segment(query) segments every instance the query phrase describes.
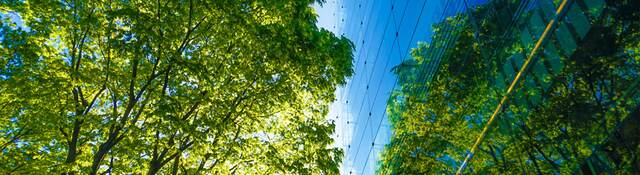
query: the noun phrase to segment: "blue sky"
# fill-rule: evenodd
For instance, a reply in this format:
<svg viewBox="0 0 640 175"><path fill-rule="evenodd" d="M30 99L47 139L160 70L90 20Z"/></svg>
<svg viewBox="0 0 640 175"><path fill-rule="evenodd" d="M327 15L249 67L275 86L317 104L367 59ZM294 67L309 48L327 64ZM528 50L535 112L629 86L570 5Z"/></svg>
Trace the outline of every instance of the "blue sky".
<svg viewBox="0 0 640 175"><path fill-rule="evenodd" d="M428 42L432 34L431 26L443 18L457 13L464 12L465 8L463 1L430 0L410 0L406 1L390 0L370 0L366 1L346 0L328 0L322 7L313 5L319 15L318 25L339 35L343 35L350 39L355 45L354 56L354 74L345 86L338 88L336 92L337 99L330 107L329 118L336 121L335 145L344 149L345 153L341 167L341 174L374 174L379 153L388 141L391 134L390 128L386 118L386 101L396 83L396 77L390 70L404 59L410 59L410 51L419 41ZM468 5L472 7L487 0L469 0Z"/></svg>

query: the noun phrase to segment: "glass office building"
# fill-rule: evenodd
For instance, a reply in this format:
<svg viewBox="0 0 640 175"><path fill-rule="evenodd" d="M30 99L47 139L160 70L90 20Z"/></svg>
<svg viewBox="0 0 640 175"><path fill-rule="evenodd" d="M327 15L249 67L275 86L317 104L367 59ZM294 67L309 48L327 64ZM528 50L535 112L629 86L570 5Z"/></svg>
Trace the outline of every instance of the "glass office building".
<svg viewBox="0 0 640 175"><path fill-rule="evenodd" d="M434 34L430 42L421 43L412 50L413 59L407 60L394 68L399 84L388 100L387 110L393 133L390 143L386 145L377 168L380 174L404 174L425 173L432 174L453 173L465 166L464 173L487 174L631 174L640 172L639 154L640 150L640 86L640 1L586 0L565 1L559 0L495 0L448 18L433 26ZM472 148L487 127L485 138L478 143L477 151ZM495 121L486 126L495 112ZM559 23L553 26L547 25L553 20ZM519 72L523 76L513 84ZM473 158L462 164L469 155ZM542 37L546 29L550 35ZM502 97L506 97L504 103L500 104ZM513 83L512 91L506 92Z"/></svg>

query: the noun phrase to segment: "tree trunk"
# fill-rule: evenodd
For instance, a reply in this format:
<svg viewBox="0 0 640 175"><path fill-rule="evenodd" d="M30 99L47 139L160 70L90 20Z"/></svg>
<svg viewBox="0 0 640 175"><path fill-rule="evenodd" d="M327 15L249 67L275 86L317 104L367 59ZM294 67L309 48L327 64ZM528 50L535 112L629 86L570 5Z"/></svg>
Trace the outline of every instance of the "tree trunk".
<svg viewBox="0 0 640 175"><path fill-rule="evenodd" d="M157 174L157 173L160 169L162 166L160 160L156 161L152 161L150 164L150 165L147 175L153 175Z"/></svg>
<svg viewBox="0 0 640 175"><path fill-rule="evenodd" d="M65 162L65 164L71 164L75 162L78 155L77 145L79 137L79 134L82 122L78 119L75 119L72 133L71 140L68 144L67 156ZM76 173L72 172L66 172L62 174L74 175Z"/></svg>
<svg viewBox="0 0 640 175"><path fill-rule="evenodd" d="M106 155L112 148L114 146L120 141L122 137L119 137L119 132L121 129L121 127L115 127L115 131L111 132L107 141L99 146L98 151L95 155L94 155L90 173L92 175L96 175L99 169L100 164L103 159L104 159Z"/></svg>
<svg viewBox="0 0 640 175"><path fill-rule="evenodd" d="M77 144L79 135L80 127L80 126L82 122L77 119L76 119L74 123L74 126L71 140L68 147L67 157L65 163L67 163L67 164L75 162L77 155Z"/></svg>

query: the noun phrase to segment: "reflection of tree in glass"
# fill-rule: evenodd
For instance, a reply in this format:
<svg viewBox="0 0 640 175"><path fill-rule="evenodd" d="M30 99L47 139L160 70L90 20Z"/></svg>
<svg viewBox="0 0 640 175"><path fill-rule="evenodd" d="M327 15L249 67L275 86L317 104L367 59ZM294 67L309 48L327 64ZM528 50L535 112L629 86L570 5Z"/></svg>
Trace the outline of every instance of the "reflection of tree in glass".
<svg viewBox="0 0 640 175"><path fill-rule="evenodd" d="M578 0L566 19L545 48L538 62L532 67L524 80L517 86L508 103L508 107L503 109L490 135L485 139L466 172L477 174L531 173L550 174L554 173L569 174L578 172L624 174L640 171L637 154L640 150L640 139L632 133L637 133L639 117L638 74L640 70L639 54L635 51L640 49L640 6L637 2L625 1L603 1L598 7L596 1L583 2ZM505 85L511 82L523 60L535 38L526 38L538 34L532 18L543 16L544 6L521 11L516 10L525 2L510 2L491 2L472 11L478 25L478 39L474 38L475 31L465 14L456 16L434 26L435 34L430 44L421 44L411 52L415 60L407 61L394 68L401 86L392 93L387 108L394 132L390 143L385 148L377 171L382 174L439 174L454 173L483 127L501 95L505 92ZM576 22L580 14L589 19L589 26ZM587 27L583 38L580 34L584 29L577 27ZM573 50L569 47L572 41L577 46ZM520 17L511 17L515 13L521 13ZM435 60L440 60L439 64L432 65Z"/></svg>

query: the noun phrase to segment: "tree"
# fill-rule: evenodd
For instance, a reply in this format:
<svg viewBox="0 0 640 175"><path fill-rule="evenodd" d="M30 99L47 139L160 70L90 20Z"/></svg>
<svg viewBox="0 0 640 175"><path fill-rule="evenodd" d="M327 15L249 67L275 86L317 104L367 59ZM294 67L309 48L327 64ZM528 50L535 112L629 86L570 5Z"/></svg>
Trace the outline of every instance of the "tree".
<svg viewBox="0 0 640 175"><path fill-rule="evenodd" d="M602 1L601 8L594 8L597 3L577 1L568 16L571 22L556 32L536 64L530 70L523 81L516 85L514 92L507 102L509 107L503 108L490 134L480 146L466 172L474 174L551 174L556 173L567 174L580 172L622 174L628 174L638 169L637 158L632 152L638 149L639 141L629 133L638 129L632 123L637 122L639 99L637 91L637 74L640 70L636 51L640 42L640 28L637 20L639 4L631 1ZM470 15L459 14L433 26L435 33L430 44L420 44L412 53L414 60L403 63L394 70L400 78L400 88L393 93L387 108L394 131L390 142L382 152L378 172L382 174L443 174L455 172L484 126L503 93L519 69L526 54L531 50L533 37L540 27L531 22L544 17L544 8L556 1L540 1L534 10L519 12L522 8L527 7L527 1L495 1L482 6L470 13L478 24L478 31L469 22ZM588 15L587 26L581 26L579 15ZM566 42L574 39L577 45L572 49ZM568 37L560 33L569 28ZM580 13L585 6L588 11Z"/></svg>
<svg viewBox="0 0 640 175"><path fill-rule="evenodd" d="M314 1L263 1L259 0L225 1L184 0L178 1L44 1L3 1L0 9L3 14L14 15L24 22L24 27L15 27L15 21L5 19L2 26L1 46L0 97L3 118L0 123L3 133L0 173L24 173L42 171L70 174L126 173L169 174L220 174L262 172L267 173L336 174L343 150L331 146L333 140L329 136L334 130L334 124L326 120L327 104L334 100L335 86L345 83L345 78L352 74L352 42L315 26L316 15L309 6Z"/></svg>

